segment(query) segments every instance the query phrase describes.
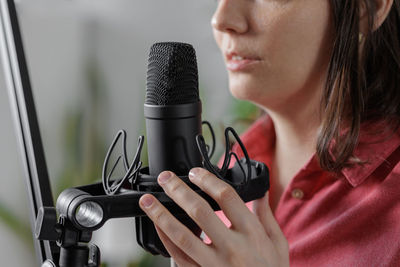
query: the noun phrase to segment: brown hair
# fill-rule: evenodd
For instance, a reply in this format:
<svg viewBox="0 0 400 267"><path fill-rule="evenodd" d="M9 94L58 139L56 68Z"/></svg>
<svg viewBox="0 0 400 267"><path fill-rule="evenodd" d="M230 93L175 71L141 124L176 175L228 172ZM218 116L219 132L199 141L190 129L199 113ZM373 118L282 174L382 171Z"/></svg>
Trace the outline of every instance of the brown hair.
<svg viewBox="0 0 400 267"><path fill-rule="evenodd" d="M317 141L317 153L321 167L327 171L337 172L362 161L355 158L353 154L358 141L361 123L383 119L396 130L400 124L400 0L395 0L386 20L378 29L374 31L375 0L330 0L334 22L335 36L325 89L322 98L322 111L323 117L322 128ZM361 3L365 6L368 18L368 32L363 35L363 49L360 53L359 27L360 9ZM335 144L332 148L332 140L335 140Z"/></svg>

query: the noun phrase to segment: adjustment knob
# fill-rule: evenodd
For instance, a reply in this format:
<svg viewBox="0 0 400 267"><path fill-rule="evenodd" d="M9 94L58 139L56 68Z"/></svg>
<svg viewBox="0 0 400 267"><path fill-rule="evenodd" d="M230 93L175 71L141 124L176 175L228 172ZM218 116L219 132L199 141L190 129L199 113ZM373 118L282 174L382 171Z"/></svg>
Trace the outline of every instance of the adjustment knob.
<svg viewBox="0 0 400 267"><path fill-rule="evenodd" d="M53 207L41 207L38 212L38 213L35 226L35 235L36 239L42 240L57 241L61 235L61 230L59 225L57 222L57 218L56 209Z"/></svg>

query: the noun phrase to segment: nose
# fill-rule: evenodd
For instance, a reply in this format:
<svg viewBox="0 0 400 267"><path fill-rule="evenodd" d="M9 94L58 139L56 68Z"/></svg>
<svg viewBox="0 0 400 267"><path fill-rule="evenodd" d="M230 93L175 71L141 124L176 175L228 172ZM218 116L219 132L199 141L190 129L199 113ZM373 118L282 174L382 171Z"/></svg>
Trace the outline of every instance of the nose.
<svg viewBox="0 0 400 267"><path fill-rule="evenodd" d="M219 0L218 6L212 18L211 23L213 28L218 31L232 33L245 33L248 29L248 24L245 12L246 8L242 4L243 0Z"/></svg>

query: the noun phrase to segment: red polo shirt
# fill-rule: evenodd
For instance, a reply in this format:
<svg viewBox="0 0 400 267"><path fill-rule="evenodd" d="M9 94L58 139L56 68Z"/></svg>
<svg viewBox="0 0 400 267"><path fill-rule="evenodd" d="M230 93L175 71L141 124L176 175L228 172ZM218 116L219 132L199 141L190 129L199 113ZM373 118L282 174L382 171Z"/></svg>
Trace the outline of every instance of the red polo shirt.
<svg viewBox="0 0 400 267"><path fill-rule="evenodd" d="M400 266L400 133L387 135L379 140L361 132L360 141L354 154L363 160L368 160L368 164L350 169L344 169L339 176L324 171L320 168L314 155L304 167L294 176L282 195L275 212L275 216L289 242L291 266ZM265 116L256 122L250 128L241 138L247 149L251 158L269 164L272 155L271 151L275 138L273 123L269 117ZM217 212L218 216L228 225L230 224L222 212ZM247 203L250 209L252 203ZM374 125L376 129L380 125Z"/></svg>

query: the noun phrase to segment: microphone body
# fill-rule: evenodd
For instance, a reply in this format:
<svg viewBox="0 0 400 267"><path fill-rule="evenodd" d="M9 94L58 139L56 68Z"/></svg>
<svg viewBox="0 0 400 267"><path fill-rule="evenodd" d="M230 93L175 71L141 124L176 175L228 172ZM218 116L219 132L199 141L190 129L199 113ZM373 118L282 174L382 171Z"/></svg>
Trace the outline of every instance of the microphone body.
<svg viewBox="0 0 400 267"><path fill-rule="evenodd" d="M151 192L162 191L155 178L163 171L169 170L180 176L187 176L190 168L202 166L202 157L196 142L196 136L202 133L201 128L202 123L201 116L201 102L199 98L197 62L194 48L189 44L168 42L170 43L156 43L151 47L148 63L146 97L144 107L144 113L146 120L146 130L148 153L149 171L147 186L138 186L138 190ZM153 223L148 217L136 217L136 230L137 240L139 244L153 254L169 255L158 236ZM201 231L194 221L187 215L174 215L179 220L197 235L200 235Z"/></svg>
<svg viewBox="0 0 400 267"><path fill-rule="evenodd" d="M148 148L149 174L152 176L158 176L162 171L169 170L174 172L179 176L183 176L188 175L189 170L194 167L198 167L202 166L202 159L196 143L196 136L202 133L201 128L201 101L192 103L175 105L168 105L162 106L145 104L144 109L144 113L146 120L147 146Z"/></svg>

